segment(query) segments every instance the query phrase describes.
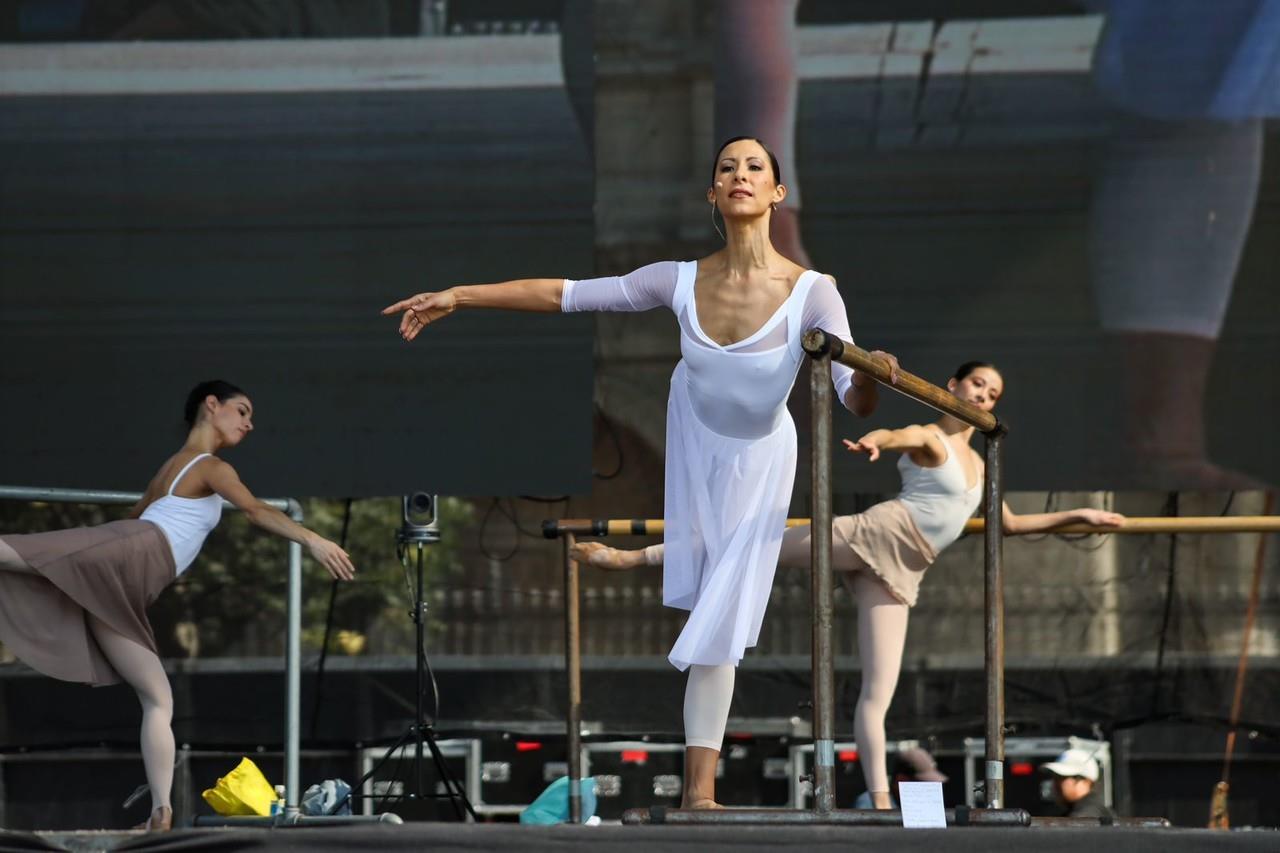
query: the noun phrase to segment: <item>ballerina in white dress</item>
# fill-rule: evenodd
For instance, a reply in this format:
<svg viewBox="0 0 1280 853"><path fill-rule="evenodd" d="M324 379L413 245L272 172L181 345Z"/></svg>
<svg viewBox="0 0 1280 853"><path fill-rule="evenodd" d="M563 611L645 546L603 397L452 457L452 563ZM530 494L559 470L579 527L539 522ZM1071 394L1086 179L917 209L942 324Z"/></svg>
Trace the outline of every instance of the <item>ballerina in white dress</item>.
<svg viewBox="0 0 1280 853"><path fill-rule="evenodd" d="M678 317L682 358L673 372L668 407L665 499L666 547L664 604L691 612L668 657L676 668L690 671L685 695L686 773L683 799L685 807L713 807L715 770L729 709L736 664L757 641L776 566L795 475L797 431L785 404L804 357L799 338L808 328L819 327L850 341L846 309L831 278L800 267L774 251L768 237L769 216L786 197L775 159L759 140L737 137L719 148L707 200L724 219L726 247L701 261L653 263L625 275L586 280L530 279L419 294L384 308L384 314L402 314L400 333L410 341L427 325L461 308L497 308L533 311L642 311L666 306ZM831 373L838 397L849 410L864 416L876 407L876 383L834 363Z"/></svg>

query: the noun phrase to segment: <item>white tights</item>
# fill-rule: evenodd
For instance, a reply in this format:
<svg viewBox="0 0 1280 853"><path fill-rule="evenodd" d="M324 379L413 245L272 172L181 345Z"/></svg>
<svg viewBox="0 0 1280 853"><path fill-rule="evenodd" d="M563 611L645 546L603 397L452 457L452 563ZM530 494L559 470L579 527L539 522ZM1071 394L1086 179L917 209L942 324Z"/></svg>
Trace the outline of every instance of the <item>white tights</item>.
<svg viewBox="0 0 1280 853"><path fill-rule="evenodd" d="M854 732L867 790L873 792L889 792L886 756L885 719L898 681L908 624L909 607L893 596L885 585L873 575L850 548L834 547L832 555L832 565L854 596L857 608L858 649L862 675L860 692L855 711ZM778 565L790 568L808 568L811 561L810 526L788 528L784 536Z"/></svg>
<svg viewBox="0 0 1280 853"><path fill-rule="evenodd" d="M842 572L842 578L854 595L858 611L858 643L862 680L855 712L854 730L867 789L874 792L889 792L886 756L885 720L898 680L908 624L909 608L890 593L886 586L871 574L848 548L833 548L832 569ZM718 666L690 666L684 705L686 745L720 749L727 721L734 683L734 665L726 664ZM788 529L784 536L778 564L783 567L806 568L810 565L810 527L802 526Z"/></svg>
<svg viewBox="0 0 1280 853"><path fill-rule="evenodd" d="M712 666L693 664L689 668L684 704L685 746L697 746L719 751L722 744L731 702L735 678L735 664L725 664Z"/></svg>
<svg viewBox="0 0 1280 853"><path fill-rule="evenodd" d="M86 614L87 622L96 641L110 663L137 694L142 707L142 718L140 743L146 777L151 792L153 811L161 806L170 807L175 755L175 742L172 730L173 700L170 684L159 657L149 649L124 636L93 615ZM0 539L0 570L33 573L33 569L25 563L13 548Z"/></svg>
<svg viewBox="0 0 1280 853"><path fill-rule="evenodd" d="M862 675L860 692L855 711L854 730L867 790L872 792L889 791L886 757L885 719L897 684L907 630L909 607L891 595L886 587L868 571L860 571L845 579L856 597L858 613L858 644Z"/></svg>
<svg viewBox="0 0 1280 853"><path fill-rule="evenodd" d="M158 656L147 648L122 635L91 614L88 618L91 631L108 660L137 694L142 708L140 743L146 777L151 791L153 811L162 806L171 807L170 800L175 758L175 741L172 729L173 699L170 683Z"/></svg>

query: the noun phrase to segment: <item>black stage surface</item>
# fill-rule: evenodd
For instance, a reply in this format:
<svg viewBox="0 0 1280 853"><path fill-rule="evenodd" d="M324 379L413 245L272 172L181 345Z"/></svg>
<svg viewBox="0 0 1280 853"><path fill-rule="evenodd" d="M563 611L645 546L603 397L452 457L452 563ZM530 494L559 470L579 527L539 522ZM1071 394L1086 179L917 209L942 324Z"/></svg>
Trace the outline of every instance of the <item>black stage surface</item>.
<svg viewBox="0 0 1280 853"><path fill-rule="evenodd" d="M651 826L543 827L417 823L398 826L308 827L269 830L227 829L182 830L151 836L138 833L33 835L16 833L0 833L0 850L139 850L160 851L313 850L324 851L377 850L488 851L561 851L571 849L599 851L713 851L774 850L786 847L804 850L920 851L938 853L998 850L1075 851L1096 849L1103 845L1123 851L1274 851L1280 847L1280 833L1269 831L1233 831L1103 828L1081 829L1017 828L956 828L944 830L911 830L862 827L655 827Z"/></svg>

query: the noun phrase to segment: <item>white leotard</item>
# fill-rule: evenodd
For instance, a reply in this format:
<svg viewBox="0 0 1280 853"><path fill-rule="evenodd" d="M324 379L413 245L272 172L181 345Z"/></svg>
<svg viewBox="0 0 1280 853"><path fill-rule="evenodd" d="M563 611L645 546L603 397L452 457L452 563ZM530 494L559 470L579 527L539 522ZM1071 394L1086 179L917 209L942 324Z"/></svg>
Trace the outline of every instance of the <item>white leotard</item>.
<svg viewBox="0 0 1280 853"><path fill-rule="evenodd" d="M208 534L220 521L223 499L217 493L201 498L188 498L174 495L173 491L186 473L198 462L213 454L201 453L188 462L175 477L166 494L149 505L139 518L156 524L164 534L172 550L177 574L186 570L198 554Z"/></svg>
<svg viewBox="0 0 1280 853"><path fill-rule="evenodd" d="M799 342L804 330L819 326L847 341L851 338L844 304L830 279L810 270L801 275L787 299L757 331L741 341L722 346L709 338L699 324L694 296L697 262L660 262L622 276L564 283L563 311L640 311L666 305L678 316L682 357L673 374L667 414L665 518L664 604L692 611L668 658L675 666L735 664L757 640L776 566L795 476L797 435L785 403L805 356ZM832 377L841 400L853 379L850 368L833 363Z"/></svg>
<svg viewBox="0 0 1280 853"><path fill-rule="evenodd" d="M966 520L972 516L981 500L981 478L969 489L965 472L949 441L938 428L947 456L941 465L934 467L923 467L916 464L906 452L902 454L897 462L902 481L902 491L896 498L904 504L923 537L939 553L962 535Z"/></svg>

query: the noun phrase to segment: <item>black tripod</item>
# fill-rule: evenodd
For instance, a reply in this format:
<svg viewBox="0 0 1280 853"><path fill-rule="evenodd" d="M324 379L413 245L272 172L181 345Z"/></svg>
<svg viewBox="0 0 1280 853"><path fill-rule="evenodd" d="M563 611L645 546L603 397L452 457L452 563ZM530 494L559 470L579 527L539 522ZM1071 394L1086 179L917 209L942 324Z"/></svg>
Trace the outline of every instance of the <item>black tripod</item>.
<svg viewBox="0 0 1280 853"><path fill-rule="evenodd" d="M411 544L416 548L416 586L412 586L413 608L410 615L415 624L416 643L415 702L416 715L414 721L377 762L358 782L353 791L362 790L366 782L373 778L392 757L412 743L414 747L413 784L405 786L403 794L371 795L379 799L398 799L410 802L418 802L435 799L450 799L458 819L478 820L477 814L468 799L463 786L450 771L437 742L433 725L438 709L438 694L434 677L427 658L425 640L427 605L424 595L424 545L439 541L439 532L434 520L428 525L410 524L406 509L406 522L398 533L399 550L408 585L408 550ZM445 793L423 793L423 749L424 743L430 751L435 768ZM428 720L424 706L424 694L428 682L436 702L435 714Z"/></svg>

